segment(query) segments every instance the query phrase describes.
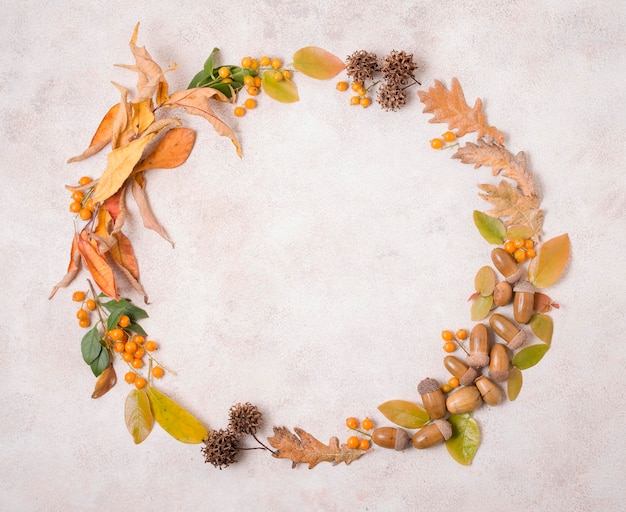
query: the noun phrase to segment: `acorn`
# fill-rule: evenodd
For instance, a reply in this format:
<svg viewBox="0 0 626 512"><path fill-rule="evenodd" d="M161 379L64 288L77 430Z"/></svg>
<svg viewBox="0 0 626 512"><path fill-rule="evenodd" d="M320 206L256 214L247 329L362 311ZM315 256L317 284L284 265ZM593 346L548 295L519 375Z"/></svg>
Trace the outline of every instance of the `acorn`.
<svg viewBox="0 0 626 512"><path fill-rule="evenodd" d="M451 414L461 414L471 412L478 408L482 403L482 398L477 386L472 385L461 387L449 394L446 401L446 407Z"/></svg>
<svg viewBox="0 0 626 512"><path fill-rule="evenodd" d="M452 429L451 425L448 421L441 419L436 419L431 423L417 431L413 436L411 440L414 447L418 449L424 449L446 441L452 436Z"/></svg>
<svg viewBox="0 0 626 512"><path fill-rule="evenodd" d="M500 281L495 287L493 293L493 303L497 306L505 306L509 304L513 296L513 289L510 283L506 281Z"/></svg>
<svg viewBox="0 0 626 512"><path fill-rule="evenodd" d="M514 304L513 309L514 313L514 317L517 322L525 324L529 322L533 313L535 288L529 281L521 280L514 286Z"/></svg>
<svg viewBox="0 0 626 512"><path fill-rule="evenodd" d="M391 427L377 427L372 433L372 441L379 446L400 451L406 448L410 441L410 437L407 431L401 428Z"/></svg>
<svg viewBox="0 0 626 512"><path fill-rule="evenodd" d="M496 343L492 346L490 354L489 373L492 380L498 383L508 380L510 371L509 365L510 361L506 346L500 343Z"/></svg>
<svg viewBox="0 0 626 512"><path fill-rule="evenodd" d="M509 283L515 283L522 277L523 273L522 269L519 266L512 255L503 249L498 247L492 250L491 255L492 261L498 270Z"/></svg>
<svg viewBox="0 0 626 512"><path fill-rule="evenodd" d="M469 367L460 360L454 356L446 356L444 359L444 366L453 376L459 379L459 383L464 386L472 383L478 374L477 370L473 367Z"/></svg>
<svg viewBox="0 0 626 512"><path fill-rule="evenodd" d="M527 340L527 336L526 332L520 329L514 322L500 314L495 313L491 315L489 322L495 333L507 342L508 346L512 351L522 346Z"/></svg>
<svg viewBox="0 0 626 512"><path fill-rule="evenodd" d="M483 400L485 402L489 405L494 406L500 403L502 397L500 389L497 385L486 376L482 375L476 379L475 384L480 393Z"/></svg>
<svg viewBox="0 0 626 512"><path fill-rule="evenodd" d="M469 366L476 368L481 368L489 364L489 334L488 329L483 323L478 323L473 328L470 334L469 349L470 354L466 361Z"/></svg>
<svg viewBox="0 0 626 512"><path fill-rule="evenodd" d="M422 402L426 411L432 419L437 419L445 417L447 413L445 402L445 397L438 381L431 378L425 378L418 385L418 392L421 396Z"/></svg>

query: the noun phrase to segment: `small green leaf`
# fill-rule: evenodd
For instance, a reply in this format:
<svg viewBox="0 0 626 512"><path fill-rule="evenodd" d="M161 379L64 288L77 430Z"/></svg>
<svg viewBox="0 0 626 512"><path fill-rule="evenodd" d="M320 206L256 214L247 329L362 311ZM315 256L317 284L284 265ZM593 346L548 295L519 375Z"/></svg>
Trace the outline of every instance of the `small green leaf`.
<svg viewBox="0 0 626 512"><path fill-rule="evenodd" d="M518 368L512 367L510 371L509 376L507 383L507 396L510 401L514 401L518 396L521 390L523 382L523 378L522 373Z"/></svg>
<svg viewBox="0 0 626 512"><path fill-rule="evenodd" d="M89 365L97 359L103 349L99 332L97 327L92 327L83 337L81 341L81 350L84 361Z"/></svg>
<svg viewBox="0 0 626 512"><path fill-rule="evenodd" d="M138 324L136 323L132 323L126 328L130 331L143 336L147 336L147 335L146 331Z"/></svg>
<svg viewBox="0 0 626 512"><path fill-rule="evenodd" d="M519 351L513 358L511 362L511 365L521 370L525 370L534 366L540 361L549 349L551 345L545 344L536 344L527 347Z"/></svg>
<svg viewBox="0 0 626 512"><path fill-rule="evenodd" d="M535 234L535 230L529 226L525 225L518 224L518 225L509 226L506 232L506 239L511 240L520 239L524 240L529 239Z"/></svg>
<svg viewBox="0 0 626 512"><path fill-rule="evenodd" d="M493 295L486 296L478 295L474 300L471 307L471 321L479 321L487 317L490 311L493 304Z"/></svg>
<svg viewBox="0 0 626 512"><path fill-rule="evenodd" d="M561 276L565 268L570 255L570 241L567 234L563 234L547 241L540 246L538 256L533 259L528 268L528 278L531 283L538 288L547 288L556 282Z"/></svg>
<svg viewBox="0 0 626 512"><path fill-rule="evenodd" d="M136 445L143 442L151 432L154 424L154 418L152 413L148 396L144 389L132 389L128 395L125 402L125 408L124 412L126 425Z"/></svg>
<svg viewBox="0 0 626 512"><path fill-rule="evenodd" d="M394 423L405 428L414 429L423 427L430 419L428 413L418 405L412 402L401 400L390 400L378 406L378 408L385 417Z"/></svg>
<svg viewBox="0 0 626 512"><path fill-rule="evenodd" d="M290 79L285 79L278 81L274 78L274 71L265 71L262 76L262 89L272 98L283 103L290 103L299 101L298 91L294 83Z"/></svg>
<svg viewBox="0 0 626 512"><path fill-rule="evenodd" d="M210 76L203 70L202 70L195 75L190 82L187 88L190 89L203 86L201 84L208 79L210 79Z"/></svg>
<svg viewBox="0 0 626 512"><path fill-rule="evenodd" d="M312 78L323 80L329 79L335 76L345 68L344 62L333 54L323 49L312 46L302 48L295 52L293 56L293 67L297 70Z"/></svg>
<svg viewBox="0 0 626 512"><path fill-rule="evenodd" d="M112 300L102 303L102 306L108 310L110 314L109 318L113 317L115 320L114 326L109 326L107 321L107 327L110 329L116 326L120 316L124 314L128 316L132 322L149 317L146 311L134 305L124 297L119 300Z"/></svg>
<svg viewBox="0 0 626 512"><path fill-rule="evenodd" d="M103 348L96 359L90 364L91 369L95 376L98 376L108 367L110 358L109 357L109 351Z"/></svg>
<svg viewBox="0 0 626 512"><path fill-rule="evenodd" d="M447 450L454 460L463 465L470 465L480 443L480 431L477 422L472 418L470 414L451 414L448 419L452 427L452 437L445 442Z"/></svg>
<svg viewBox="0 0 626 512"><path fill-rule="evenodd" d="M475 277L474 282L475 290L480 293L483 297L491 296L493 292L497 281L497 276L495 272L491 267L487 266L483 266L477 273Z"/></svg>
<svg viewBox="0 0 626 512"><path fill-rule="evenodd" d="M547 315L543 314L533 314L530 320L529 324L535 336L545 343L550 344L552 339L553 331L553 321L551 317Z"/></svg>
<svg viewBox="0 0 626 512"><path fill-rule="evenodd" d="M219 48L215 47L211 52L209 56L206 60L203 67L205 73L210 76L213 76L215 65L214 66L214 61L216 56L219 51Z"/></svg>
<svg viewBox="0 0 626 512"><path fill-rule="evenodd" d="M504 238L506 234L506 228L503 222L499 218L493 217L477 210L474 210L473 214L474 222L480 233L487 242L498 245L504 242Z"/></svg>
<svg viewBox="0 0 626 512"><path fill-rule="evenodd" d="M148 397L150 401L152 412L156 421L166 432L179 441L191 444L198 444L208 437L207 429L192 415L170 398L150 386L147 390Z"/></svg>

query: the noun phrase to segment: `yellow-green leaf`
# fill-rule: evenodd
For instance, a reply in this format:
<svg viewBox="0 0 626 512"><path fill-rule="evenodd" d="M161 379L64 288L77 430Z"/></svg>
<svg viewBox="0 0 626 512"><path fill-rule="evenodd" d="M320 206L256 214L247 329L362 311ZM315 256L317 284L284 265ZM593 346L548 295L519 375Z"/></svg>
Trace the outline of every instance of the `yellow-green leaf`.
<svg viewBox="0 0 626 512"><path fill-rule="evenodd" d="M518 368L512 367L510 371L509 376L507 383L507 396L510 401L514 401L518 396L521 390L523 382L523 378L522 373Z"/></svg>
<svg viewBox="0 0 626 512"><path fill-rule="evenodd" d="M345 68L344 62L333 54L321 48L311 46L302 48L295 52L293 56L293 65L295 69L313 78L323 80L329 79L335 76Z"/></svg>
<svg viewBox="0 0 626 512"><path fill-rule="evenodd" d="M570 240L568 234L563 234L547 241L541 245L538 256L533 259L528 269L528 278L531 283L538 288L545 288L550 286L556 282L561 276L567 264L570 254Z"/></svg>
<svg viewBox="0 0 626 512"><path fill-rule="evenodd" d="M454 460L463 465L470 465L480 443L480 431L477 422L472 418L470 414L451 414L448 419L452 427L452 436L445 443L447 450Z"/></svg>
<svg viewBox="0 0 626 512"><path fill-rule="evenodd" d="M502 243L506 234L506 228L503 222L499 218L493 217L475 209L473 215L474 222L480 233L487 242L498 245Z"/></svg>
<svg viewBox="0 0 626 512"><path fill-rule="evenodd" d="M525 370L534 366L541 360L550 347L548 344L536 344L527 347L519 351L513 358L511 362L511 365L521 370Z"/></svg>
<svg viewBox="0 0 626 512"><path fill-rule="evenodd" d="M262 89L272 98L283 103L290 103L299 101L299 98L297 88L291 80L285 79L278 81L274 78L274 71L264 71L262 78Z"/></svg>
<svg viewBox="0 0 626 512"><path fill-rule="evenodd" d="M148 396L144 389L132 389L128 395L125 402L125 420L128 430L132 436L135 444L139 444L146 439L152 430L154 424L154 420Z"/></svg>
<svg viewBox="0 0 626 512"><path fill-rule="evenodd" d="M418 405L412 402L401 400L390 400L378 406L378 408L385 417L394 423L400 426L411 429L415 429L423 427L430 419L428 413Z"/></svg>
<svg viewBox="0 0 626 512"><path fill-rule="evenodd" d="M481 296L486 297L492 295L494 289L497 282L497 277L495 272L490 266L484 266L480 268L475 277L474 282L475 289Z"/></svg>
<svg viewBox="0 0 626 512"><path fill-rule="evenodd" d="M520 239L524 240L529 239L535 234L535 230L531 227L526 225L517 224L508 227L506 234L506 239L511 240Z"/></svg>
<svg viewBox="0 0 626 512"><path fill-rule="evenodd" d="M147 391L151 406L152 412L157 423L174 438L184 443L194 444L198 444L208 437L207 429L192 415L170 398L150 386Z"/></svg>
<svg viewBox="0 0 626 512"><path fill-rule="evenodd" d="M529 324L536 337L550 345L553 333L553 321L551 317L547 315L538 313L533 315L530 320Z"/></svg>
<svg viewBox="0 0 626 512"><path fill-rule="evenodd" d="M486 296L478 295L474 300L471 307L471 321L479 321L487 317L490 311L493 304L493 295Z"/></svg>

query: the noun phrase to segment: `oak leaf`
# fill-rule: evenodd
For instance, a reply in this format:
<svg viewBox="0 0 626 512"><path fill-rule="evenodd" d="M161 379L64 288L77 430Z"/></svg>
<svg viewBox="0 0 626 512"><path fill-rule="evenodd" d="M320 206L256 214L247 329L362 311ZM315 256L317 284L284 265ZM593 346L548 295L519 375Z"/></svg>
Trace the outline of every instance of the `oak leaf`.
<svg viewBox="0 0 626 512"><path fill-rule="evenodd" d="M499 144L504 143L504 135L493 126L488 125L482 107L482 101L479 97L471 109L466 102L462 88L457 78L452 78L450 91L439 81L435 80L435 86L426 91L418 91L419 98L425 106L423 112L435 114L428 122L435 123L447 123L450 130L457 129L457 136L461 137L472 132L477 132L478 139L483 138L489 142L494 141Z"/></svg>
<svg viewBox="0 0 626 512"><path fill-rule="evenodd" d="M292 460L292 468L296 467L298 463L309 463L309 470L321 462L331 462L334 466L344 461L347 466L368 451L348 448L345 444L339 445L339 440L332 436L327 446L302 429L296 427L294 435L287 427L273 427L274 435L267 440L276 450L273 456L279 458L284 458Z"/></svg>
<svg viewBox="0 0 626 512"><path fill-rule="evenodd" d="M111 107L105 115L92 138L89 147L81 154L71 158L66 163L70 163L83 160L97 153L104 148L107 144L111 142L114 122L118 115L120 104L118 103Z"/></svg>

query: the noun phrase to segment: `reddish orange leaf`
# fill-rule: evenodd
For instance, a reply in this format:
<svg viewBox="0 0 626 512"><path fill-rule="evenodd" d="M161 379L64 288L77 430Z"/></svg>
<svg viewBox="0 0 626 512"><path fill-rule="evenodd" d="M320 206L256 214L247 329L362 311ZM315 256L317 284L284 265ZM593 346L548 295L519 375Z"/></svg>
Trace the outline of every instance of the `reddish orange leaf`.
<svg viewBox="0 0 626 512"><path fill-rule="evenodd" d="M139 269L130 240L122 232L118 232L113 235L117 242L117 243L109 252L112 258L121 266L127 270L135 279L139 279Z"/></svg>
<svg viewBox="0 0 626 512"><path fill-rule="evenodd" d="M173 128L167 132L159 142L155 150L136 165L133 172L139 172L156 168L165 169L175 168L183 164L188 157L194 145L195 139L195 132L187 128Z"/></svg>
<svg viewBox="0 0 626 512"><path fill-rule="evenodd" d="M49 296L50 300L61 287L66 287L73 281L80 269L80 262L81 264L80 253L78 250L78 234L75 234L72 242L70 254L70 262L66 274L60 282L54 287Z"/></svg>
<svg viewBox="0 0 626 512"><path fill-rule="evenodd" d="M112 233L120 231L124 224L127 212L125 200L125 197L127 186L123 185L115 194L106 199L103 203L104 207L111 217L114 223Z"/></svg>
<svg viewBox="0 0 626 512"><path fill-rule="evenodd" d="M77 245L81 255L83 262L101 291L110 297L119 300L115 279L112 269L108 264L105 258L91 243L88 237L87 231L83 230L77 240Z"/></svg>
<svg viewBox="0 0 626 512"><path fill-rule="evenodd" d="M68 163L80 161L89 157L103 149L111 140L113 123L118 114L120 105L119 103L112 106L102 120L95 133L88 148L83 153L68 160Z"/></svg>
<svg viewBox="0 0 626 512"><path fill-rule="evenodd" d="M96 382L94 390L91 396L93 399L97 399L105 394L112 388L115 386L117 379L115 370L110 363L102 373L101 373Z"/></svg>
<svg viewBox="0 0 626 512"><path fill-rule="evenodd" d="M528 275L529 281L538 288L547 288L556 282L561 276L567 264L570 254L570 240L568 234L563 234L547 241L541 245L538 256L532 260L528 268Z"/></svg>
<svg viewBox="0 0 626 512"><path fill-rule="evenodd" d="M335 76L345 68L344 62L333 54L321 48L311 46L302 48L295 52L292 59L294 68L299 71L313 78L323 80L329 79Z"/></svg>

